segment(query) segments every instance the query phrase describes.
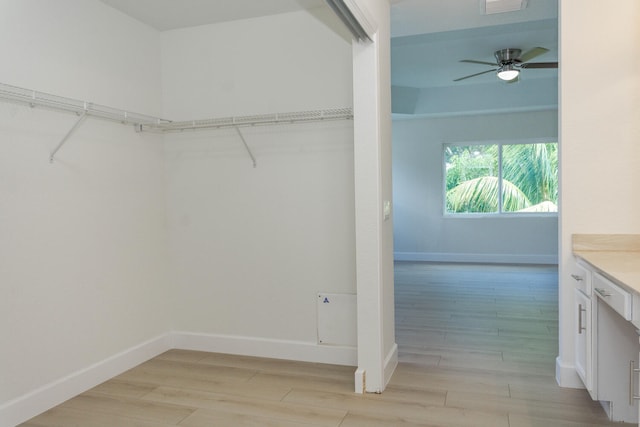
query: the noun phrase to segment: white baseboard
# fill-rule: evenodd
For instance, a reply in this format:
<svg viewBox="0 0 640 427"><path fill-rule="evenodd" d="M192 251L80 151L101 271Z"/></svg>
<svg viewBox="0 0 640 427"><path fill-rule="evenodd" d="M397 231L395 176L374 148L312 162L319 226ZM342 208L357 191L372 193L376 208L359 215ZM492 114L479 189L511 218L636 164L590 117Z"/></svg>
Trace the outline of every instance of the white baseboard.
<svg viewBox="0 0 640 427"><path fill-rule="evenodd" d="M390 380L398 364L398 346L395 342L394 345L385 359L383 371L384 377L384 387L386 387Z"/></svg>
<svg viewBox="0 0 640 427"><path fill-rule="evenodd" d="M584 384L577 373L574 365L570 365L563 363L559 356L556 359L556 381L560 387L571 388L585 388Z"/></svg>
<svg viewBox="0 0 640 427"><path fill-rule="evenodd" d="M97 385L170 349L171 345L171 334L165 334L130 348L99 362L43 386L24 395L0 405L0 426L15 426Z"/></svg>
<svg viewBox="0 0 640 427"><path fill-rule="evenodd" d="M473 253L444 253L422 252L394 252L394 261L414 261L437 262L457 262L507 264L558 264L558 255L528 254L495 254Z"/></svg>
<svg viewBox="0 0 640 427"><path fill-rule="evenodd" d="M181 332L173 332L154 338L43 386L24 395L0 405L0 426L15 426L51 408L172 348L292 360L353 366L357 366L357 352L356 347L320 345L313 343L222 335ZM392 373L395 366L391 355L388 365ZM397 364L397 347L395 358Z"/></svg>
<svg viewBox="0 0 640 427"><path fill-rule="evenodd" d="M357 368L354 374L355 384L354 392L360 394L364 394L366 391L366 371L361 368Z"/></svg>
<svg viewBox="0 0 640 427"><path fill-rule="evenodd" d="M378 376L374 376L375 380L372 382L367 380L367 376L366 369L359 367L355 373L355 393L382 393L390 381L393 374L398 364L398 347L395 342L383 361L382 372L381 385L378 381ZM375 373L377 373L379 369L375 369Z"/></svg>
<svg viewBox="0 0 640 427"><path fill-rule="evenodd" d="M304 342L224 335L183 332L173 332L174 347L182 349L251 356L281 359L352 366L357 366L357 347L330 345L320 345L314 342Z"/></svg>

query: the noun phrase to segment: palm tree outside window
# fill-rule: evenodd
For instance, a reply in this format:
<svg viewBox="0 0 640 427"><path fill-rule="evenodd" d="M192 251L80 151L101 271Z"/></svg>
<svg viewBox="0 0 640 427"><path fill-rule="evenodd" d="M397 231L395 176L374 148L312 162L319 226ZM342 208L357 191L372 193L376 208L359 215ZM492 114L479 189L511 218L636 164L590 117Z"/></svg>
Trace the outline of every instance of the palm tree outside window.
<svg viewBox="0 0 640 427"><path fill-rule="evenodd" d="M511 213L516 214L557 212L558 177L557 142L547 142L464 145L445 144L444 149L445 187L445 214L490 214Z"/></svg>

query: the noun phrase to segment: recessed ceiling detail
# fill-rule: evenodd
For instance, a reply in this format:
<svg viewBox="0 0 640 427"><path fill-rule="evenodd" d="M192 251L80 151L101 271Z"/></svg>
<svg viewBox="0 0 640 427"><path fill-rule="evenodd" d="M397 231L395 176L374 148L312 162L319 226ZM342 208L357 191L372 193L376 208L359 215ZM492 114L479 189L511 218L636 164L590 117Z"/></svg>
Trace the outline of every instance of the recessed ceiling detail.
<svg viewBox="0 0 640 427"><path fill-rule="evenodd" d="M483 14L494 14L501 13L518 11L526 8L528 0L479 0L482 15Z"/></svg>

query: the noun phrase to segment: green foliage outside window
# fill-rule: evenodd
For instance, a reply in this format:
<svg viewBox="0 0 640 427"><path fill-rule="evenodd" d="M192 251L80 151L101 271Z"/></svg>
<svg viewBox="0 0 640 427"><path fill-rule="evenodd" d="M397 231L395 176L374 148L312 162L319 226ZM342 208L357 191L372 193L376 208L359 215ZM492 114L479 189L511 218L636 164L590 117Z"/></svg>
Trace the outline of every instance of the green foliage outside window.
<svg viewBox="0 0 640 427"><path fill-rule="evenodd" d="M446 213L543 212L556 212L558 184L557 175L557 143L537 143L531 144L445 145L446 189Z"/></svg>

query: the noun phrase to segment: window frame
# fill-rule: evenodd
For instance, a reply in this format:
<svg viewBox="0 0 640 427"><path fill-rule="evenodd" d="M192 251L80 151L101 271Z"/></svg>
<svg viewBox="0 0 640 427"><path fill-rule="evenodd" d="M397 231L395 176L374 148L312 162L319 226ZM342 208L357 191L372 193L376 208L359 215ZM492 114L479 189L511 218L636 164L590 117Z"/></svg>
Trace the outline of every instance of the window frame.
<svg viewBox="0 0 640 427"><path fill-rule="evenodd" d="M442 180L441 193L441 201L442 213L444 218L460 218L458 219L509 217L515 218L550 217L557 217L559 212L504 212L503 210L502 179L503 181L502 172L503 167L502 156L503 152L502 147L506 145L536 144L543 143L554 143L559 147L558 137L539 137L537 138L530 138L499 140L473 141L443 142L441 152L441 175ZM498 167L497 171L498 181L498 212L466 212L462 213L448 212L446 203L447 183L446 154L446 146L473 146L477 146L498 145ZM558 180L560 174L558 164Z"/></svg>

